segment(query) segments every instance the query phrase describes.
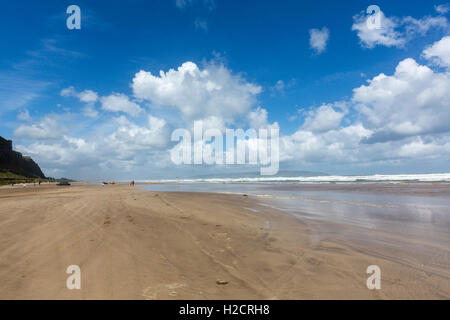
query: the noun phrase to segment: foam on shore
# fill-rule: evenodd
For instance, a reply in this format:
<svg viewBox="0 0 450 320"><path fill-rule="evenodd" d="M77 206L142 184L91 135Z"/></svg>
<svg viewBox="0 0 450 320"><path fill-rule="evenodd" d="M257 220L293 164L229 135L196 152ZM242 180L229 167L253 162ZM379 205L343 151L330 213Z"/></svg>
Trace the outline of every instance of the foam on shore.
<svg viewBox="0 0 450 320"><path fill-rule="evenodd" d="M147 182L160 183L230 183L256 183L261 182L280 183L284 182L297 183L337 183L360 182L390 182L394 183L409 182L450 182L450 173L442 173L440 174L415 174L393 175L373 175L351 176L346 176L332 175L328 176L298 177L251 177L229 178L218 178L196 179L173 179L151 180L142 180L136 181L143 183Z"/></svg>

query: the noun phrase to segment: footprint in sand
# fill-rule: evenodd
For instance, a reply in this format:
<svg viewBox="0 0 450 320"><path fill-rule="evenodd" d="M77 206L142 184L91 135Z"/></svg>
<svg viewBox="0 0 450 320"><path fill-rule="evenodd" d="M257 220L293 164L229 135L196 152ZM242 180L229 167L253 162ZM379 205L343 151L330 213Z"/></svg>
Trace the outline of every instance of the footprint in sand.
<svg viewBox="0 0 450 320"><path fill-rule="evenodd" d="M110 217L108 216L106 216L103 224L106 225L110 225L111 223Z"/></svg>
<svg viewBox="0 0 450 320"><path fill-rule="evenodd" d="M127 218L128 222L133 223L131 224L135 224L133 218L129 215L127 215Z"/></svg>

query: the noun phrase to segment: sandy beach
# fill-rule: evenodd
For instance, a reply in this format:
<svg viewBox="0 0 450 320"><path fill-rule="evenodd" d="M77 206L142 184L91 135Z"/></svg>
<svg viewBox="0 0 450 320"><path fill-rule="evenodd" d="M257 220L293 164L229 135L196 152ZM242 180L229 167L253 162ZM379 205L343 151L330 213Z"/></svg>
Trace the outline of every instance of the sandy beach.
<svg viewBox="0 0 450 320"><path fill-rule="evenodd" d="M332 230L341 226L325 222L308 224L295 217L265 205L261 201L248 196L200 193L178 193L146 191L124 185L59 187L43 185L24 188L0 188L0 299L450 299L450 275L447 243L442 241L440 251L445 252L426 265L416 262L413 254L372 241L362 241L349 237L332 237ZM366 268L370 265L379 265L382 270L382 290L368 290ZM81 269L81 290L66 289L66 267L77 264ZM346 225L342 230L351 235L364 233L363 229ZM420 244L432 257L436 244L430 245L426 237ZM408 238L399 233L389 235L408 244ZM313 236L318 229L331 236L318 239Z"/></svg>

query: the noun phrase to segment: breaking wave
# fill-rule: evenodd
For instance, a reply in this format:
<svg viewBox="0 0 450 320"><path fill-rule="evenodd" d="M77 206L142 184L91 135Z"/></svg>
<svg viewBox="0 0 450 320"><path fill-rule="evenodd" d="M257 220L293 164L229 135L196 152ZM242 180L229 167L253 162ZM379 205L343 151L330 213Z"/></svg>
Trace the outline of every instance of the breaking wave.
<svg viewBox="0 0 450 320"><path fill-rule="evenodd" d="M223 178L193 179L177 179L155 180L138 181L141 182L166 183L281 183L285 182L296 183L338 183L361 182L390 182L394 183L409 182L450 182L450 173L444 173L442 174L419 174L397 175L375 175L353 176L335 176L331 175L327 176L297 177L259 177Z"/></svg>

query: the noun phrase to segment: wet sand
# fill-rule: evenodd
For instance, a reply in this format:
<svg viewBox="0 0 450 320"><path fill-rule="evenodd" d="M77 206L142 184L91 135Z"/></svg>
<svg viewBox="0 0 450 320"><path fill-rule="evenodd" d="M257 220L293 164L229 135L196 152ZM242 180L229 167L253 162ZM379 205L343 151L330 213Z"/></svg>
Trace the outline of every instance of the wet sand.
<svg viewBox="0 0 450 320"><path fill-rule="evenodd" d="M439 233L430 237L419 233L411 237L401 231L401 224L395 224L384 232L377 229L333 221L304 219L270 207L260 200L240 195L189 193L152 192L126 186L82 186L60 187L43 185L24 188L0 188L0 299L450 299L450 256L447 235ZM81 269L81 290L67 290L66 285L66 267L77 264ZM377 264L381 269L381 290L368 290L366 286L366 267Z"/></svg>

